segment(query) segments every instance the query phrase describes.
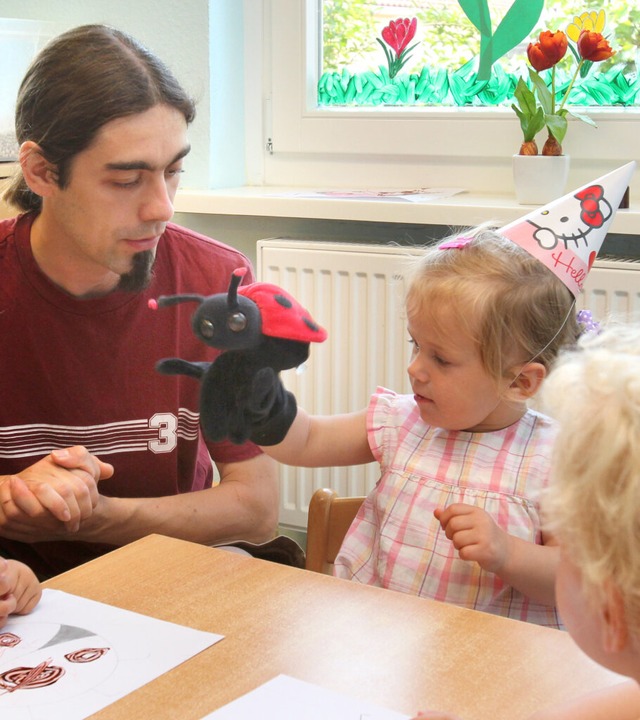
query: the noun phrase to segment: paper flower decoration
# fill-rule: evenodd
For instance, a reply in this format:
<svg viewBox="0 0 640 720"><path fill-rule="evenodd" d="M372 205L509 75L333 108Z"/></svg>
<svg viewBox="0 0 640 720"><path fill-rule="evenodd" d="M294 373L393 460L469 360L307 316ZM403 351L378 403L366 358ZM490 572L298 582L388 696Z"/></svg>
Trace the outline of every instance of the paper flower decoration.
<svg viewBox="0 0 640 720"><path fill-rule="evenodd" d="M593 64L607 59L616 54L602 34L606 20L604 10L598 12L587 12L575 17L566 32L546 30L540 33L537 41L529 44L527 54L530 65L529 74L533 89L520 77L514 94L517 102L511 106L519 118L523 134L523 143L518 154L525 155L537 155L539 151L534 137L546 126L548 135L541 155L561 155L563 142L568 128L567 116L571 115L595 127L595 123L589 117L569 110L566 106L571 92L578 77L586 77ZM568 51L572 52L576 62L576 66L570 81L560 98L556 94L556 67ZM550 89L539 73L551 69Z"/></svg>
<svg viewBox="0 0 640 720"><path fill-rule="evenodd" d="M376 38L378 42L384 50L388 65L390 79L394 78L406 63L409 59L411 50L416 47L417 43L408 48L408 45L415 36L417 27L417 17L412 19L402 18L390 22L381 32L382 40Z"/></svg>

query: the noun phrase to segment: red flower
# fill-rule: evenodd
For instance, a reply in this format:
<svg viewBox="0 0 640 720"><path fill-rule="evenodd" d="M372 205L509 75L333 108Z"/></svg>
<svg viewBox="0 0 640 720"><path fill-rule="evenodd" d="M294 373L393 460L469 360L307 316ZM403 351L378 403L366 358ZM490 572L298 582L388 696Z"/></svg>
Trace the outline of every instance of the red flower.
<svg viewBox="0 0 640 720"><path fill-rule="evenodd" d="M527 50L528 59L533 68L539 72L550 68L557 64L564 56L568 47L568 41L564 32L560 31L552 32L547 30L540 33L538 42L534 44L530 43Z"/></svg>
<svg viewBox="0 0 640 720"><path fill-rule="evenodd" d="M382 37L387 44L393 49L398 57L402 53L414 37L416 33L417 23L417 17L411 20L398 18L396 21L391 21L382 31Z"/></svg>
<svg viewBox="0 0 640 720"><path fill-rule="evenodd" d="M594 62L600 62L611 57L616 53L611 48L607 40L603 37L601 33L594 32L587 30L582 30L578 39L577 44L578 51L582 59Z"/></svg>

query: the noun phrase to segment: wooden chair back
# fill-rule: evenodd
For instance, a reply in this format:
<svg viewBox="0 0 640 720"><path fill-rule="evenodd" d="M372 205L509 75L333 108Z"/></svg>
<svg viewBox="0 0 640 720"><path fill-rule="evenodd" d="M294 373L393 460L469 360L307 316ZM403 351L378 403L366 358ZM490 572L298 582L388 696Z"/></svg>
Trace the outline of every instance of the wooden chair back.
<svg viewBox="0 0 640 720"><path fill-rule="evenodd" d="M365 498L361 496L353 497L339 497L334 490L323 488L315 491L310 501L308 516L306 558L305 569L326 574L332 574L333 564L345 536L352 522Z"/></svg>

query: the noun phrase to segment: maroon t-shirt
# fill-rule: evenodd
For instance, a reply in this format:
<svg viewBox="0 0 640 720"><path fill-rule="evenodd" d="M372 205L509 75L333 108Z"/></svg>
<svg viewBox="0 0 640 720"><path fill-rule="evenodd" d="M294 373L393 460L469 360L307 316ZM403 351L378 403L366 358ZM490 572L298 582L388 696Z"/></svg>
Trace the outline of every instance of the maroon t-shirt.
<svg viewBox="0 0 640 720"><path fill-rule="evenodd" d="M190 293L208 295L226 291L233 269L250 265L246 257L237 250L170 223L158 244L153 281L143 293L116 291L98 299L79 300L58 289L39 269L30 250L30 232L33 216L28 214L0 222L0 475L15 473L57 448L81 444L116 468L113 478L99 483L102 494L120 497L159 497L202 489L212 485L212 469L206 446L214 460L224 462L240 461L257 455L261 451L253 444L204 443L199 426L199 382L191 377L162 375L155 370L156 361L173 356L193 361L212 361L218 353L195 338L189 322L197 304L188 302L154 311L148 308L148 300L163 295ZM0 555L16 558L29 564L41 577L57 574L112 548L79 542L16 543L0 537ZM243 282L254 281L250 269Z"/></svg>

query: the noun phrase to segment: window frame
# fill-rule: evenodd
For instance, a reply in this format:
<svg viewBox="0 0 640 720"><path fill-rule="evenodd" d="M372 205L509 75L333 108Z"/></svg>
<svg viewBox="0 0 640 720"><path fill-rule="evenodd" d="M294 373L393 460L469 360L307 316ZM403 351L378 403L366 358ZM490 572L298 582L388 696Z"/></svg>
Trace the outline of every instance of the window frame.
<svg viewBox="0 0 640 720"><path fill-rule="evenodd" d="M522 137L517 118L512 110L505 108L429 108L421 107L357 108L315 107L315 90L318 80L317 56L319 39L317 4L315 0L265 0L264 17L265 60L269 66L265 75L271 80L265 125L271 142L270 154L286 156L294 166L296 158L331 157L338 161L351 157L371 156L402 163L420 158L425 162L450 158L464 167L465 159L474 164L488 160L501 162L518 152ZM640 108L589 108L581 111L590 115L598 125L597 129L571 118L564 149L574 162L605 167L617 165L632 159L637 151L640 132Z"/></svg>
<svg viewBox="0 0 640 720"><path fill-rule="evenodd" d="M331 166L339 169L325 177L340 177L342 186L349 186L354 163L375 162L393 169L390 180L402 176L402 168L419 163L425 166L456 165L461 177L483 175L477 171L484 165L503 167L519 149L523 137L515 112L507 108L430 108L420 107L356 108L316 107L317 67L315 59L320 39L319 26L306 20L319 15L317 0L263 0L262 13L246 14L245 22L263 22L262 70L264 110L260 129L265 150L260 163L248 161L250 177L260 177L266 184L293 185L315 184L307 166L315 161L322 161L322 171ZM612 168L639 156L640 108L589 108L584 110L599 125L597 129L571 118L564 149L571 157L572 165L591 175L591 169ZM499 193L511 190L500 171L498 178L489 173L482 189ZM381 177L374 185L385 185Z"/></svg>

